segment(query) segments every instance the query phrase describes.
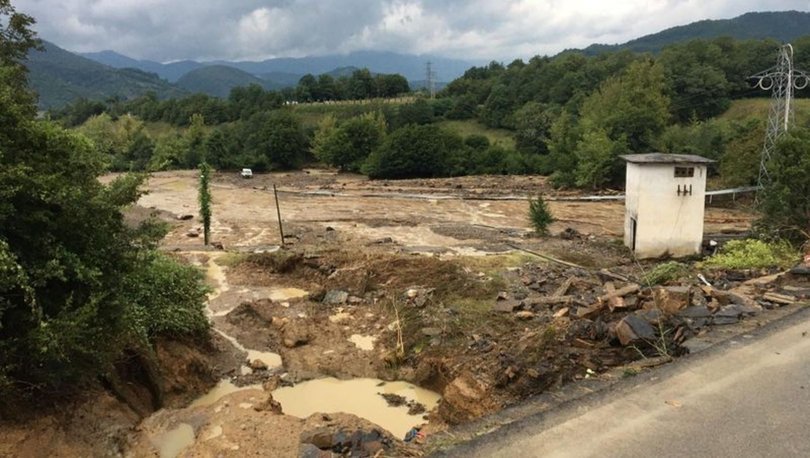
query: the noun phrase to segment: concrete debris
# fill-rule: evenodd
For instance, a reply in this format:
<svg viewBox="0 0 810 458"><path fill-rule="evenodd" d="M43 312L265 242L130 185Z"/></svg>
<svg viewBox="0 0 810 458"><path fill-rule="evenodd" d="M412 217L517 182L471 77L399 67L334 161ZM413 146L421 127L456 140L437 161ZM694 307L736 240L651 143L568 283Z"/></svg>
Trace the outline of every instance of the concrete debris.
<svg viewBox="0 0 810 458"><path fill-rule="evenodd" d="M796 297L790 295L768 292L762 295L762 299L767 301L782 305L790 305L796 303Z"/></svg>
<svg viewBox="0 0 810 458"><path fill-rule="evenodd" d="M629 315L617 323L615 330L616 335L622 345L630 345L642 341L650 342L656 337L655 329L651 324L645 320L635 315Z"/></svg>
<svg viewBox="0 0 810 458"><path fill-rule="evenodd" d="M690 288L687 286L669 286L665 287L657 287L653 289L653 301L651 308L656 308L668 315L674 315L687 306L690 302Z"/></svg>

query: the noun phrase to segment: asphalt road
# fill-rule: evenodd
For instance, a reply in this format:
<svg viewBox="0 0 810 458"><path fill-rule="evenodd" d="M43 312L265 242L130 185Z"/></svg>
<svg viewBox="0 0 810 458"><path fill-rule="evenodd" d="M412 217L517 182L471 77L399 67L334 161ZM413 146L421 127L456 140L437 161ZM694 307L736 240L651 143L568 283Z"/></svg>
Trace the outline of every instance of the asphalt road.
<svg viewBox="0 0 810 458"><path fill-rule="evenodd" d="M560 422L551 422L546 418L528 418L497 433L488 435L451 451L449 456L515 457L810 457L810 312L805 310L757 336L736 339L724 346L681 362L666 370L655 380L609 395L595 404L571 405Z"/></svg>

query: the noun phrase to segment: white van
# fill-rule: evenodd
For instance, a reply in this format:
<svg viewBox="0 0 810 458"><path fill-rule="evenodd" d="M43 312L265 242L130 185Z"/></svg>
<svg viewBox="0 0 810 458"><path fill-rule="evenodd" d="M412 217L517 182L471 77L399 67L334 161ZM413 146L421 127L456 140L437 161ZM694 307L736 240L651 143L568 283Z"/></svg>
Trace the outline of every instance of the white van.
<svg viewBox="0 0 810 458"><path fill-rule="evenodd" d="M243 168L241 171L241 177L246 178L252 178L253 174L251 169L249 168Z"/></svg>

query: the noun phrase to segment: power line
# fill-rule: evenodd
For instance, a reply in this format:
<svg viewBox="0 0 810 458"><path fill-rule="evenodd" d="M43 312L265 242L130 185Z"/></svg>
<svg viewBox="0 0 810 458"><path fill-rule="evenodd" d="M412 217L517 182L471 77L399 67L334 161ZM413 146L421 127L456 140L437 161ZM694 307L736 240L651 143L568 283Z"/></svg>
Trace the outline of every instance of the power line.
<svg viewBox="0 0 810 458"><path fill-rule="evenodd" d="M436 74L432 67L432 62L428 61L426 64L426 84L428 92L431 98L435 98L435 80Z"/></svg>
<svg viewBox="0 0 810 458"><path fill-rule="evenodd" d="M793 101L794 91L806 88L810 82L810 75L803 71L793 68L793 48L789 43L780 48L776 66L752 76L749 78L757 81L754 86L764 90L771 90L771 108L767 126L766 135L761 157L758 185L761 188L770 182L770 176L768 172L768 164L774 153L776 143L788 130L794 121L794 112Z"/></svg>

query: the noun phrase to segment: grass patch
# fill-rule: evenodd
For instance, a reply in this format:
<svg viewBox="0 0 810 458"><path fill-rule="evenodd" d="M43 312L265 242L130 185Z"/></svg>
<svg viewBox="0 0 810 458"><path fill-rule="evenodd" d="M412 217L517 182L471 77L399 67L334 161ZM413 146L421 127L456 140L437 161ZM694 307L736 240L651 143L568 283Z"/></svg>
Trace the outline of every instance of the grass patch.
<svg viewBox="0 0 810 458"><path fill-rule="evenodd" d="M486 136L492 145L499 145L508 149L515 149L514 132L504 129L495 129L487 127L480 123L474 120L447 120L436 123L438 126L455 132L465 137L476 134Z"/></svg>
<svg viewBox="0 0 810 458"><path fill-rule="evenodd" d="M744 240L734 240L729 242L716 254L701 263L701 267L716 269L748 269L777 267L782 268L787 268L791 266L798 260L799 254L788 242L784 241L765 242L757 239L748 239Z"/></svg>
<svg viewBox="0 0 810 458"><path fill-rule="evenodd" d="M726 112L718 117L722 119L732 121L740 121L751 118L755 118L765 120L768 118L771 102L770 98L755 98L751 99L746 99L734 100ZM810 122L810 99L794 99L795 119L798 125L808 125Z"/></svg>
<svg viewBox="0 0 810 458"><path fill-rule="evenodd" d="M650 286L663 284L672 281L676 280L689 274L690 270L689 265L674 261L670 261L656 266L651 270L645 273L642 278L642 282L646 285Z"/></svg>
<svg viewBox="0 0 810 458"><path fill-rule="evenodd" d="M225 267L234 267L246 261L250 254L248 253L229 252L215 258L214 262L219 265Z"/></svg>

